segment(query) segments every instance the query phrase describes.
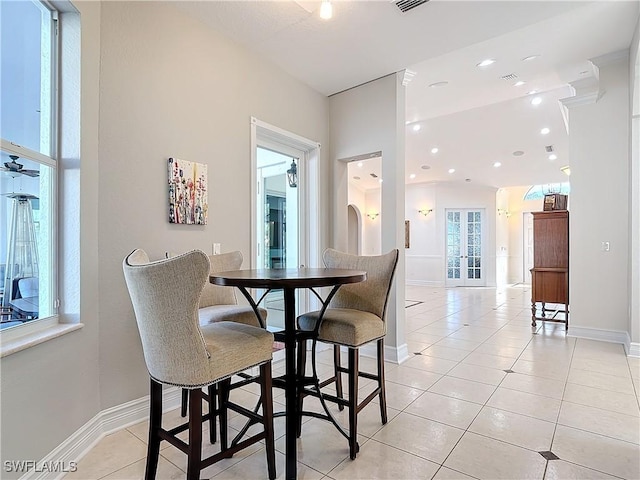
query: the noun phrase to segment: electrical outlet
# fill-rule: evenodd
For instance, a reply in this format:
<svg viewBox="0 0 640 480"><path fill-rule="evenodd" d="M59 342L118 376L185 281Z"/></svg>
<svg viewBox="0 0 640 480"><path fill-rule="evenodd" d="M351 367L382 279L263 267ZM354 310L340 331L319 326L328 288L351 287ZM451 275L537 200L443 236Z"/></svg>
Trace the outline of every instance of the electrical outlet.
<svg viewBox="0 0 640 480"><path fill-rule="evenodd" d="M610 250L610 242L606 241L605 241L601 243L601 250L605 252L609 252Z"/></svg>

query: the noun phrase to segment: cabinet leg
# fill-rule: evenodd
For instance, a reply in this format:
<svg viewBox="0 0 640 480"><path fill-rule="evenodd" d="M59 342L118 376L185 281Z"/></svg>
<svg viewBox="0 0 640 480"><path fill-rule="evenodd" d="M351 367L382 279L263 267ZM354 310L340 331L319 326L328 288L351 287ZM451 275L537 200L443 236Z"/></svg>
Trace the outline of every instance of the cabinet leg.
<svg viewBox="0 0 640 480"><path fill-rule="evenodd" d="M545 302L542 302L542 310L541 317L544 319L546 317L545 310Z"/></svg>
<svg viewBox="0 0 640 480"><path fill-rule="evenodd" d="M531 324L534 328L537 324L536 323L536 302L532 302L531 310L532 312L532 324Z"/></svg>

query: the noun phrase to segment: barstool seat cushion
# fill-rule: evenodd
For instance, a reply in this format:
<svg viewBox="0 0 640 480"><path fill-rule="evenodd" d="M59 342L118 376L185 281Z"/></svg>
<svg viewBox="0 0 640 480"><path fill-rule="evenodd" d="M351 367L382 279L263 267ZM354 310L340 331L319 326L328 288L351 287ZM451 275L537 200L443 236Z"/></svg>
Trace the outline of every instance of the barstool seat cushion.
<svg viewBox="0 0 640 480"><path fill-rule="evenodd" d="M214 381L216 382L250 367L272 360L273 335L266 330L235 322L217 322L210 324L202 325L201 328L206 350L210 358L209 371L188 371L184 373L190 387L207 385Z"/></svg>
<svg viewBox="0 0 640 480"><path fill-rule="evenodd" d="M225 305L213 305L200 308L198 310L199 321L200 325L204 325L217 322L231 321L252 326L261 327L252 308L247 305L241 305L227 304ZM266 319L267 313L265 309L259 307L259 312L263 319Z"/></svg>
<svg viewBox="0 0 640 480"><path fill-rule="evenodd" d="M325 342L357 347L369 342L383 337L386 333L386 324L381 318L374 314L366 311L344 308L328 308L325 312L318 334L318 340ZM301 315L298 319L298 325L303 330L310 331L314 329L321 311L315 311Z"/></svg>

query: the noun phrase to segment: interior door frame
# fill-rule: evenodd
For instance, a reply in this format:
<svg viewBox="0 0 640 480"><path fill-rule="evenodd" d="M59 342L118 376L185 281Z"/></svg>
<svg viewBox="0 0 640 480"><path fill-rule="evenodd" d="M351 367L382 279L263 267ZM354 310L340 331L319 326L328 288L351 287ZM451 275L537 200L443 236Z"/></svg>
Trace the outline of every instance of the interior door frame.
<svg viewBox="0 0 640 480"><path fill-rule="evenodd" d="M444 223L444 257L445 261L444 268L444 274L445 286L449 287L460 286L486 286L487 282L486 275L487 275L486 262L486 225L487 221L486 214L486 208L482 207L474 208L470 207L453 208L445 208ZM460 212L465 221L461 220L461 227L464 223L464 229L466 234L467 223L466 214L469 212L480 212L481 216L481 250L480 254L481 264L480 268L481 274L480 281L466 279L467 275L462 274L467 271L467 265L461 262L461 279L449 279L447 273L448 261L447 218L449 212ZM467 241L465 237L463 244L466 249ZM464 255L465 262L468 255Z"/></svg>

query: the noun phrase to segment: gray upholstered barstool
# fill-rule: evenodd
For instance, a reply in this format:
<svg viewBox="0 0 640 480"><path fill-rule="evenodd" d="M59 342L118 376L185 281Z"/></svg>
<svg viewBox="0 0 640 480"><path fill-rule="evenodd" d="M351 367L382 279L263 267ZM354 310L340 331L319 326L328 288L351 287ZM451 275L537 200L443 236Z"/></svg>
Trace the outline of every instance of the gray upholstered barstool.
<svg viewBox="0 0 640 480"><path fill-rule="evenodd" d="M260 321L250 305L238 305L235 288L214 285L208 281L204 287L199 301L198 316L201 325L224 321L236 322L263 328L266 328L267 309L259 307ZM210 273L240 269L243 262L243 255L239 250L226 253L209 256L210 266ZM183 389L182 394L181 414L184 418L187 413L188 389ZM207 397L215 410L215 396L213 390ZM210 438L212 442L216 439L214 428L210 432Z"/></svg>
<svg viewBox="0 0 640 480"><path fill-rule="evenodd" d="M237 451L264 439L266 445L268 478L275 478L275 455L271 385L272 334L261 328L234 322L218 322L201 326L198 317L199 300L204 286L208 283L210 267L208 256L200 251L194 251L168 259L151 262L143 250L135 250L124 259L123 268L141 338L144 356L150 378L150 417L148 451L145 479L155 479L161 441L166 440L187 454L187 479L197 480L202 469L222 459L231 457ZM228 400L232 375L259 365L262 407L262 416ZM162 429L162 384L190 389L188 423L169 430ZM233 410L264 426L262 431L229 447L227 439L227 409ZM217 414L220 418L221 451L205 459L201 459L202 437L202 423ZM220 408L202 416L202 388L216 384L219 388ZM189 429L188 444L178 438L177 434Z"/></svg>
<svg viewBox="0 0 640 480"><path fill-rule="evenodd" d="M377 256L356 256L328 248L323 255L325 266L331 268L362 270L368 272L365 282L343 285L332 299L319 324L320 311L303 314L298 319L299 329L309 331L315 331L317 340L334 345L334 376L318 384L320 388L335 382L337 399L330 396L322 396L327 400L336 401L341 411L346 404L349 411L349 436L350 458L354 460L358 451L357 434L357 413L375 397L379 397L382 424L387 424L387 416L384 371L384 337L386 333L385 314L391 286L398 260L398 250L395 249L386 254ZM377 373L373 374L359 371L359 348L372 341L377 341ZM358 376L377 381L377 388L358 404ZM299 371L305 372L306 341L301 341L299 345ZM348 401L343 400L341 373L348 373ZM341 367L340 346L348 347L348 368ZM300 396L299 407L302 412L302 400L306 393L313 394L313 389L304 389ZM316 397L322 393L315 391Z"/></svg>

